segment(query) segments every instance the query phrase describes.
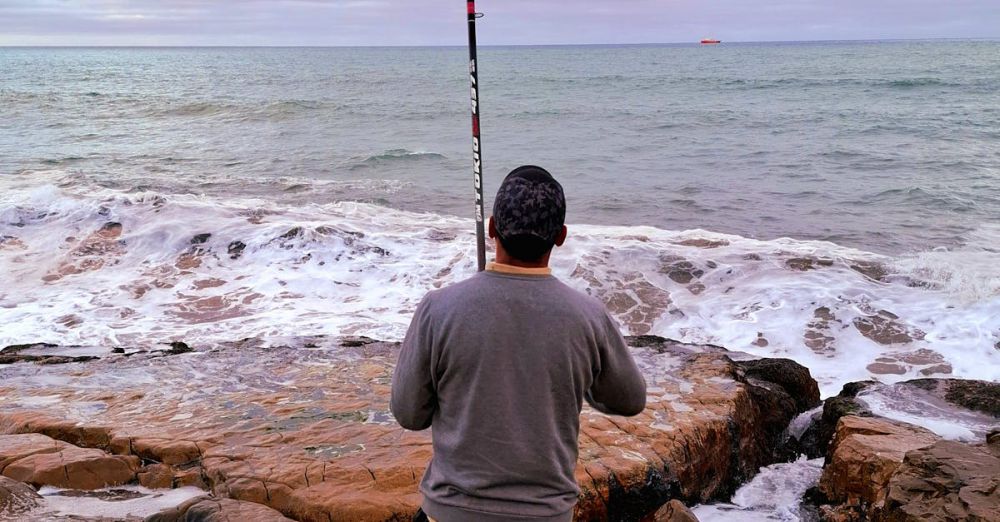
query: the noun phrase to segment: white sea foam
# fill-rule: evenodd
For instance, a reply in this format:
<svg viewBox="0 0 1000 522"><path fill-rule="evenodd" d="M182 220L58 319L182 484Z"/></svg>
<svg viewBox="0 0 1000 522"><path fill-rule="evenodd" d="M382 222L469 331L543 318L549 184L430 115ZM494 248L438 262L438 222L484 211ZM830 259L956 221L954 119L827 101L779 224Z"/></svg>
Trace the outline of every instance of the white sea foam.
<svg viewBox="0 0 1000 522"><path fill-rule="evenodd" d="M386 339L401 339L415 305L427 291L464 279L475 272L473 228L469 220L350 202L288 206L260 199L116 192L67 182L65 173L54 172L4 178L0 204L0 345L35 342L133 349L179 339L198 346L253 336L313 335L365 335ZM1000 255L995 249L997 229L984 228L969 237L965 249L891 258L823 242L784 239L762 241L698 230L675 232L655 228L570 225L570 239L553 257L555 275L605 301L628 333L661 335L688 342L711 343L759 356L790 357L809 367L826 395L837 394L842 383L874 377L886 383L927 375L950 375L1000 381L1000 375Z"/></svg>
<svg viewBox="0 0 1000 522"><path fill-rule="evenodd" d="M748 483L738 489L729 503L725 503L695 506L692 510L700 522L719 522L738 521L756 522L772 521L797 522L806 518L800 510L801 499L807 489L817 483L822 472L823 458L808 460L803 456L797 461L769 466L764 468Z"/></svg>
<svg viewBox="0 0 1000 522"><path fill-rule="evenodd" d="M167 490L152 490L139 486L122 486L87 492L77 492L46 486L40 489L39 493L43 498L42 506L31 513L32 520L42 520L49 516L60 519L64 517L76 520L83 519L98 519L111 518L117 520L136 517L146 517L181 504L190 499L207 494L203 490L193 487L185 487ZM104 495L113 495L118 492L127 494L118 498L109 498Z"/></svg>
<svg viewBox="0 0 1000 522"><path fill-rule="evenodd" d="M858 394L858 399L866 404L871 411L876 415L921 426L946 439L968 442L984 442L987 433L1000 427L1000 420L990 415L966 409L947 403L925 391L912 386L898 386L877 385L869 388Z"/></svg>

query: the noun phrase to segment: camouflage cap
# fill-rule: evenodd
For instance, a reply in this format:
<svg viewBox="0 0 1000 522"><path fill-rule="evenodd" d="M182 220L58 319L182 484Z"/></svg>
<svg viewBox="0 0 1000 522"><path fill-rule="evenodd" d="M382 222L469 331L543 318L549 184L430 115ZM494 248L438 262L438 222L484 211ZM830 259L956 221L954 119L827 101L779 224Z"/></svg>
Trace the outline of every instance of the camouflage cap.
<svg viewBox="0 0 1000 522"><path fill-rule="evenodd" d="M493 215L496 231L502 240L521 235L531 235L550 243L554 242L558 236L565 221L566 205L562 187L546 170L536 166L522 166L512 171L501 184L494 202Z"/></svg>

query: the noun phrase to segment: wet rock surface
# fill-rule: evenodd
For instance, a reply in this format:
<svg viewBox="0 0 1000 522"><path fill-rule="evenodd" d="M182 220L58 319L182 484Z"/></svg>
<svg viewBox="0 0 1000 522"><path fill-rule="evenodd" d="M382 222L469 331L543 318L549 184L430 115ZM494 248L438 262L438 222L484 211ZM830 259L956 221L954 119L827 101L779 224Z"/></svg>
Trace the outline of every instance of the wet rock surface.
<svg viewBox="0 0 1000 522"><path fill-rule="evenodd" d="M35 344L13 345L0 349L0 365L11 364L22 362L33 362L39 364L63 364L75 362L85 362L97 359L97 357L92 355L73 355L65 353L57 354L43 353L48 349L59 348L55 345L44 343L39 343ZM66 352L66 348L61 351Z"/></svg>
<svg viewBox="0 0 1000 522"><path fill-rule="evenodd" d="M836 507L829 510L831 514L837 512L847 515L856 514L864 516L874 505L884 503L889 481L902 462L907 451L933 445L939 439L928 430L907 424L883 419L846 416L839 421L832 445L830 455L819 484L819 489L830 504Z"/></svg>
<svg viewBox="0 0 1000 522"><path fill-rule="evenodd" d="M920 380L906 381L905 385L922 389L937 397L957 406L984 413L1000 418L1000 383L974 380L939 379L918 379Z"/></svg>
<svg viewBox="0 0 1000 522"><path fill-rule="evenodd" d="M218 506L228 499L263 505L295 520L406 520L422 501L416 487L431 456L430 432L407 432L398 427L387 410L391 376L398 345L365 339L296 338L269 342L253 339L187 352L183 357L163 357L153 353L121 354L74 366L9 365L0 369L0 428L11 436L26 437L16 461L46 465L14 467L42 482L57 482L43 473L69 455L81 463L102 462L113 472L99 482L128 478L154 488L196 485L212 493ZM577 520L636 520L650 515L671 498L697 503L726 497L762 467L783 457L781 431L809 400L814 386L806 369L789 361L774 364L734 362L721 347L688 345L653 337L631 338L634 355L649 384L648 408L634 418L609 417L586 407L581 417L580 458L576 475L582 490L577 512ZM92 468L81 465L79 473L92 477Z"/></svg>
<svg viewBox="0 0 1000 522"><path fill-rule="evenodd" d="M870 386L877 384L873 380L846 384L839 395L824 400L822 411L812 422L796 442L797 450L811 458L818 458L827 456L829 446L841 417L848 415L867 417L872 415L865 405L856 400L857 394Z"/></svg>
<svg viewBox="0 0 1000 522"><path fill-rule="evenodd" d="M867 521L894 522L911 521L1000 520L1000 437L987 436L988 443L965 443L943 439L928 430L914 425L889 419L848 415L840 419L819 486L809 493L810 500L817 505L821 520L831 522Z"/></svg>
<svg viewBox="0 0 1000 522"><path fill-rule="evenodd" d="M973 446L952 441L939 441L932 446L908 452L902 464L890 481L886 501L876 520L908 522L943 520L976 520L989 521L1000 520L1000 444L991 444L987 447Z"/></svg>
<svg viewBox="0 0 1000 522"><path fill-rule="evenodd" d="M677 500L672 500L661 507L653 516L650 522L698 522L697 517L684 504Z"/></svg>
<svg viewBox="0 0 1000 522"><path fill-rule="evenodd" d="M11 518L24 514L39 506L41 498L31 486L6 477L0 476L0 519Z"/></svg>
<svg viewBox="0 0 1000 522"><path fill-rule="evenodd" d="M175 508L147 517L144 522L294 522L275 510L257 503L228 499L218 499L201 497L193 499Z"/></svg>

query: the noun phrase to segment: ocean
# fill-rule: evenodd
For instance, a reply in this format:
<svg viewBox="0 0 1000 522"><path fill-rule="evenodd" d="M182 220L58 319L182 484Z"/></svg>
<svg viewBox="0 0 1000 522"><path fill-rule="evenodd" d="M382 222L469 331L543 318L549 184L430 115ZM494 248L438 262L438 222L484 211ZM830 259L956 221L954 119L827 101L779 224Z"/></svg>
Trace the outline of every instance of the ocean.
<svg viewBox="0 0 1000 522"><path fill-rule="evenodd" d="M481 50L481 103L487 208L504 173L525 162L547 167L567 188L570 240L554 255L555 274L606 302L627 333L660 335L767 356L791 357L810 367L827 396L849 381L875 377L888 382L933 374L1000 380L1000 41L910 41L630 46L488 47ZM475 272L469 94L465 48L2 48L0 60L0 345L40 342L109 346L144 345L173 340L207 344L246 337L297 334L360 335L399 340L422 294Z"/></svg>

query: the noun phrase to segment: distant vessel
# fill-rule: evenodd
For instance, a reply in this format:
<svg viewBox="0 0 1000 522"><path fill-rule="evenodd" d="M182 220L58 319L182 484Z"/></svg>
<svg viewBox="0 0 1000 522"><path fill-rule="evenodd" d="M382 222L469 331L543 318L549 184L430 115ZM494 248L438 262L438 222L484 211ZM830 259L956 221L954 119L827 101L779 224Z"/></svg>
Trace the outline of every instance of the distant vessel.
<svg viewBox="0 0 1000 522"><path fill-rule="evenodd" d="M708 38L704 38L706 39L702 39L700 43L703 44L717 44L721 43L721 40Z"/></svg>

